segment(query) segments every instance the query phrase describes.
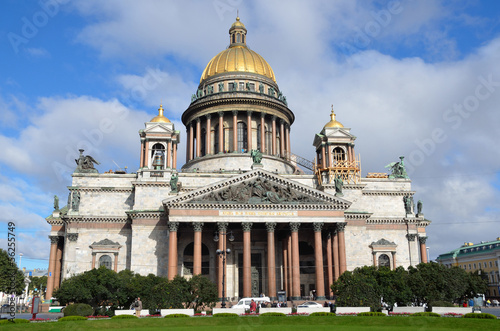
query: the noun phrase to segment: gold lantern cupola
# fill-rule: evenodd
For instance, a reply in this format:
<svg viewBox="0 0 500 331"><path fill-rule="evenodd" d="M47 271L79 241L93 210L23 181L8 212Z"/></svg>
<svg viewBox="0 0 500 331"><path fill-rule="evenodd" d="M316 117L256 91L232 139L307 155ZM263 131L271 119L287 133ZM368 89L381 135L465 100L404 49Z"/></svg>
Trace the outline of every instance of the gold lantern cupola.
<svg viewBox="0 0 500 331"><path fill-rule="evenodd" d="M161 103L159 110L158 108L159 114L155 117L149 122L158 122L171 123L171 121L163 115L164 111L164 110Z"/></svg>
<svg viewBox="0 0 500 331"><path fill-rule="evenodd" d="M336 116L333 109L333 105L332 104L332 108L330 116L331 120L323 127L326 128L342 128L344 127L341 123L336 120Z"/></svg>
<svg viewBox="0 0 500 331"><path fill-rule="evenodd" d="M239 46L245 46L246 44L246 36L247 30L242 22L240 22L240 18L236 16L236 21L234 22L229 30L230 38L230 46L228 47Z"/></svg>

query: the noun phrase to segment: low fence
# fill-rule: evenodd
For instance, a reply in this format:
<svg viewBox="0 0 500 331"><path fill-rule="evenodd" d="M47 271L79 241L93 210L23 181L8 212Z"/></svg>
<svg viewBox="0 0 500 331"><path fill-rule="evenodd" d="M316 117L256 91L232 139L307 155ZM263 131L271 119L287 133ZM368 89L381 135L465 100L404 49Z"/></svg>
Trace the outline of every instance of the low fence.
<svg viewBox="0 0 500 331"><path fill-rule="evenodd" d="M336 307L336 314L350 314L366 312L370 312L370 307Z"/></svg>
<svg viewBox="0 0 500 331"><path fill-rule="evenodd" d="M473 312L471 307L432 307L432 312L442 315L450 313L455 314L461 314L465 315L465 314Z"/></svg>
<svg viewBox="0 0 500 331"><path fill-rule="evenodd" d="M392 312L395 313L409 313L413 314L414 313L425 312L425 307L394 307Z"/></svg>

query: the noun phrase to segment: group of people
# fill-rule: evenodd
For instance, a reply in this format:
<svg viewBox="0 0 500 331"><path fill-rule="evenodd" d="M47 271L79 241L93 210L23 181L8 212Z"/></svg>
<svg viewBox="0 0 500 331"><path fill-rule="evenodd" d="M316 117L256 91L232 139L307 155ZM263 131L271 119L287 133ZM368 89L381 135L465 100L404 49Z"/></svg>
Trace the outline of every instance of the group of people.
<svg viewBox="0 0 500 331"><path fill-rule="evenodd" d="M335 312L335 303L325 301L323 306L325 307L329 307L330 308L330 312Z"/></svg>

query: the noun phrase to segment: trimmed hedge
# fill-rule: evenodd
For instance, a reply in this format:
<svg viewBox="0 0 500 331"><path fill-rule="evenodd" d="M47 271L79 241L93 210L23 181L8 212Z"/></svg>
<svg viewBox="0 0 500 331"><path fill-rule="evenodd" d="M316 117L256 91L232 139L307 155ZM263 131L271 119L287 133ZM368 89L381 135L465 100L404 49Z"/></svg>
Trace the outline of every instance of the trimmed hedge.
<svg viewBox="0 0 500 331"><path fill-rule="evenodd" d="M189 317L189 315L183 314L170 314L163 317L166 318L182 318Z"/></svg>
<svg viewBox="0 0 500 331"><path fill-rule="evenodd" d="M70 304L63 309L64 316L90 316L94 314L94 310L90 305L82 303L77 303L75 304Z"/></svg>
<svg viewBox="0 0 500 331"><path fill-rule="evenodd" d="M494 315L486 313L468 313L463 316L465 318L470 318L487 319L496 319L498 318Z"/></svg>
<svg viewBox="0 0 500 331"><path fill-rule="evenodd" d="M282 316L286 317L286 314L279 312L265 312L267 313L263 313L258 316L273 316L284 317Z"/></svg>
<svg viewBox="0 0 500 331"><path fill-rule="evenodd" d="M411 315L409 316L426 317L441 317L441 315L437 313L431 312L418 312Z"/></svg>
<svg viewBox="0 0 500 331"><path fill-rule="evenodd" d="M15 319L6 319L0 320L0 324L7 324L11 323L18 324L31 323L27 320L25 319L21 319L17 318Z"/></svg>
<svg viewBox="0 0 500 331"><path fill-rule="evenodd" d="M383 317L387 316L383 313L381 312L360 312L362 313L358 313L357 316L370 316Z"/></svg>
<svg viewBox="0 0 500 331"><path fill-rule="evenodd" d="M58 321L64 322L65 321L78 321L87 320L87 317L82 316L72 315L73 316L68 316L60 318Z"/></svg>
<svg viewBox="0 0 500 331"><path fill-rule="evenodd" d="M216 313L218 314L214 314L213 317L224 317L222 318L229 317L239 317L239 315L235 313Z"/></svg>
<svg viewBox="0 0 500 331"><path fill-rule="evenodd" d="M110 318L113 319L132 319L136 318L137 319L138 317L134 315L116 315Z"/></svg>
<svg viewBox="0 0 500 331"><path fill-rule="evenodd" d="M429 306L432 307L452 307L456 306L452 303L445 301L436 301L429 303Z"/></svg>
<svg viewBox="0 0 500 331"><path fill-rule="evenodd" d="M308 315L313 317L316 316L336 316L336 314L335 313L327 312L315 312Z"/></svg>

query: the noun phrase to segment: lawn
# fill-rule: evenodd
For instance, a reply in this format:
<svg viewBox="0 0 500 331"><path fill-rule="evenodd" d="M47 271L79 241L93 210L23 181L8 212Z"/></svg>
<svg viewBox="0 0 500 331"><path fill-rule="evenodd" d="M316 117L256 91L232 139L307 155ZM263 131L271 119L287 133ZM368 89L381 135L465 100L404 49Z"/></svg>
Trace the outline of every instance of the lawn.
<svg viewBox="0 0 500 331"><path fill-rule="evenodd" d="M137 320L101 320L70 322L59 322L0 325L0 330L4 328L10 330L65 330L69 331L86 330L109 330L113 329L128 330L162 330L166 328L178 330L200 330L235 331L252 330L257 329L261 331L272 330L294 331L299 330L367 330L371 331L386 330L465 330L469 331L476 330L500 330L500 320L487 320L458 318L408 317L371 317L339 316L333 317L325 316L319 317L297 316L279 317L247 316L245 317L219 318L207 317L177 318L144 318Z"/></svg>

